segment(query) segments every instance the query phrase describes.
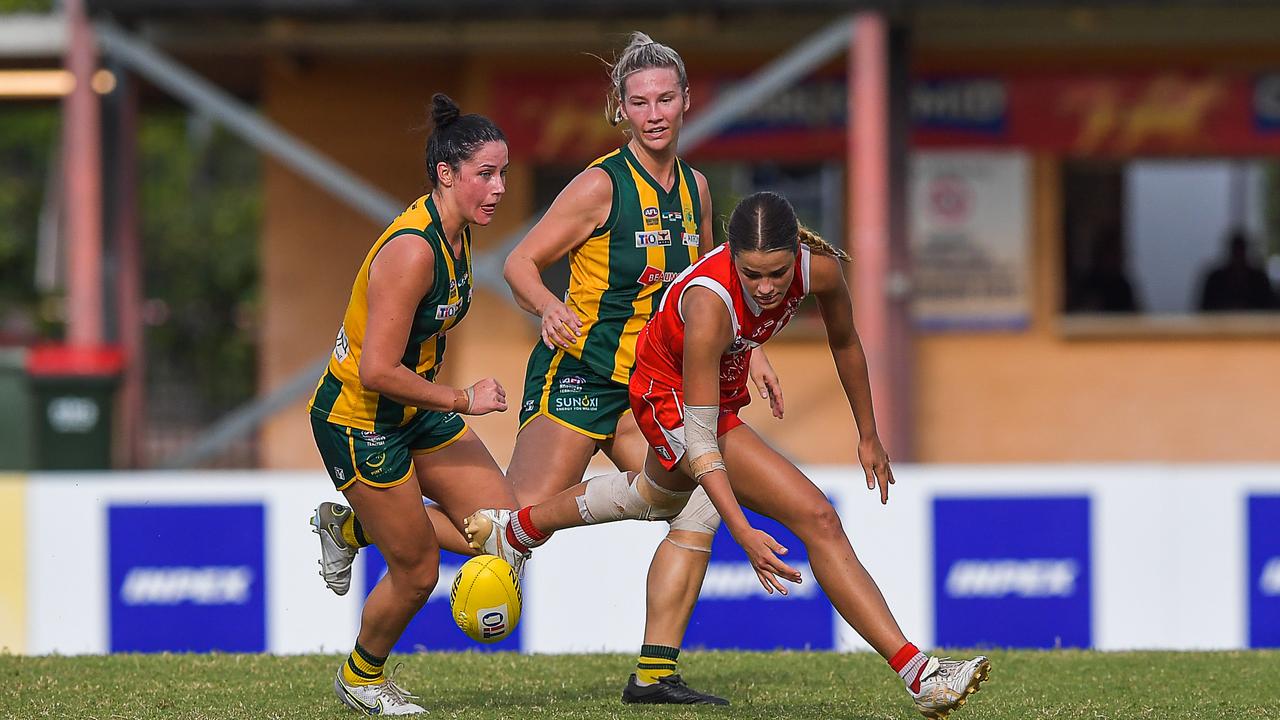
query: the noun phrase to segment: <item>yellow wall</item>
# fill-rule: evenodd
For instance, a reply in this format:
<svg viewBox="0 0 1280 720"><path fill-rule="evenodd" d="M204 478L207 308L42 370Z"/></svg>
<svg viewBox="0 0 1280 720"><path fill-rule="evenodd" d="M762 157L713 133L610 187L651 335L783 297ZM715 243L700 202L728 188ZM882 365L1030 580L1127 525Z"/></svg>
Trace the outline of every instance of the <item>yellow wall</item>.
<svg viewBox="0 0 1280 720"><path fill-rule="evenodd" d="M17 510L8 513L4 522L0 524L0 567L4 568L5 581L0 584L0 652L21 654L25 651L26 629L26 525L25 481L24 476L0 474L0 507Z"/></svg>
<svg viewBox="0 0 1280 720"><path fill-rule="evenodd" d="M1275 407L1280 406L1280 333L1237 338L1171 336L1075 339L1063 335L1057 314L1060 209L1056 159L1041 156L1035 161L1034 318L1029 331L1010 334L932 334L919 337L914 375L915 459L931 462L1129 460L1278 460L1280 445L1272 440ZM443 73L444 63L309 60L268 62L263 84L266 111L272 118L406 203L425 189L422 159L428 99L432 91L450 91L466 111L485 112L486 67L501 65L501 57L485 65L455 58ZM370 222L287 170L267 163L263 239L263 327L261 365L264 390L276 386L331 347L356 267L385 224ZM783 380L789 417L775 423L758 400L744 416L783 451L805 463L855 462L856 434L823 341L811 337L776 341L767 349ZM468 319L452 333L443 381L462 385L493 374L507 387L513 410L471 421L501 464L510 457L525 361L536 336L534 323L497 295L480 290ZM262 435L262 466L272 468L319 468L302 403L271 421ZM476 234L479 252L499 242L532 212L531 168L517 163L510 172L508 194L492 227Z"/></svg>

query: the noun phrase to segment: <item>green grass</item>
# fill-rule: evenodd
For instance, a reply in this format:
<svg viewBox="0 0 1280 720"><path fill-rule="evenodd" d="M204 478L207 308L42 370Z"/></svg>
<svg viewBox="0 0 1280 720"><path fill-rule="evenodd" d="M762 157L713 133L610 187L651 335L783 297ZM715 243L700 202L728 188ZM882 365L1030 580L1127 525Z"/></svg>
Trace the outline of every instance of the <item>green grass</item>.
<svg viewBox="0 0 1280 720"><path fill-rule="evenodd" d="M917 718L896 676L872 654L688 652L682 658L682 670L694 686L724 694L734 702L732 708L640 708L621 705L617 698L634 657L618 655L544 656L461 654L426 654L392 657L392 663L403 662L399 677L404 686L423 697L431 718L487 719L492 718L617 718L830 719ZM74 718L82 720L133 718L221 719L354 718L337 701L330 687L338 656L190 655L126 655L83 657L23 657L0 655L0 718ZM1107 718L1280 718L1280 652L1181 653L992 652L993 677L953 719Z"/></svg>

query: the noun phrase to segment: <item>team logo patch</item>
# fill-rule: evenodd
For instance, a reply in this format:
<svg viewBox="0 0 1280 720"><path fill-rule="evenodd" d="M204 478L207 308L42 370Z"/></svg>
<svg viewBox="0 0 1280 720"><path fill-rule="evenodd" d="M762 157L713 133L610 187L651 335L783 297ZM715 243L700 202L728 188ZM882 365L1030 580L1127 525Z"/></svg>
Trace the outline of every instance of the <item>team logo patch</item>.
<svg viewBox="0 0 1280 720"><path fill-rule="evenodd" d="M664 229L656 231L643 231L635 233L636 248L663 247L670 246L672 241L671 234L669 230Z"/></svg>
<svg viewBox="0 0 1280 720"><path fill-rule="evenodd" d="M685 246L696 247L700 244L700 234L692 233L682 233L681 235L682 241Z"/></svg>
<svg viewBox="0 0 1280 720"><path fill-rule="evenodd" d="M670 211L662 213L662 220L669 222L677 222L683 220L683 214L679 211Z"/></svg>
<svg viewBox="0 0 1280 720"><path fill-rule="evenodd" d="M638 283L643 286L647 286L659 282L671 282L678 274L674 272L665 272L652 266L646 266L642 272L638 279Z"/></svg>
<svg viewBox="0 0 1280 720"><path fill-rule="evenodd" d="M348 337L345 331L345 325L340 327L336 337L333 355L339 363L343 362L349 356L350 350L350 345Z"/></svg>
<svg viewBox="0 0 1280 720"><path fill-rule="evenodd" d="M648 219L654 219L659 217L659 212L658 208L654 207L645 207L642 212L643 216Z"/></svg>

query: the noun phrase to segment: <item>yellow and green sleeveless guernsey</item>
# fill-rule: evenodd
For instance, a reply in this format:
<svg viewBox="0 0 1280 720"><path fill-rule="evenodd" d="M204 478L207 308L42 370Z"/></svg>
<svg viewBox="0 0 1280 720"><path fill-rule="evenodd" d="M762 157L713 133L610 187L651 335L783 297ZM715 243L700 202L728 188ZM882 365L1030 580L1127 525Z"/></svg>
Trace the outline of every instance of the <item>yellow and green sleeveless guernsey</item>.
<svg viewBox="0 0 1280 720"><path fill-rule="evenodd" d="M461 257L455 257L442 231L438 212L431 195L418 199L396 218L369 251L354 282L349 303L328 365L309 404L309 411L313 417L358 429L377 432L403 426L419 412L418 408L405 405L363 387L358 377L368 311L367 296L370 267L377 254L392 239L406 235L415 236L430 246L434 254L434 276L432 288L417 306L401 362L428 380L434 380L444 357L446 332L460 322L468 311L472 296L471 257L471 237L469 228L464 230Z"/></svg>
<svg viewBox="0 0 1280 720"><path fill-rule="evenodd" d="M570 279L566 303L583 321L582 336L567 351L601 376L625 385L630 380L638 334L655 310L663 290L677 274L697 260L702 232L702 209L693 170L677 158L675 180L670 191L665 190L648 173L626 146L591 163L609 173L613 188L611 211L606 223L570 254Z"/></svg>

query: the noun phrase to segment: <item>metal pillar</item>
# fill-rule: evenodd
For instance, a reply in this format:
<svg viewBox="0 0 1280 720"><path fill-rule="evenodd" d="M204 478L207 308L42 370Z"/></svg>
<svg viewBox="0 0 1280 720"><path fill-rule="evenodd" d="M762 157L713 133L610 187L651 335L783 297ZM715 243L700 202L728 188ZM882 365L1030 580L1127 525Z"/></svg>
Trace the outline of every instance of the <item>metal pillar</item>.
<svg viewBox="0 0 1280 720"><path fill-rule="evenodd" d="M102 212L100 138L100 109L91 82L96 63L96 49L83 0L65 0L64 6L68 29L65 64L74 77L76 85L63 101L63 135L64 189L67 236L67 342L72 345L89 346L101 344L103 337Z"/></svg>

